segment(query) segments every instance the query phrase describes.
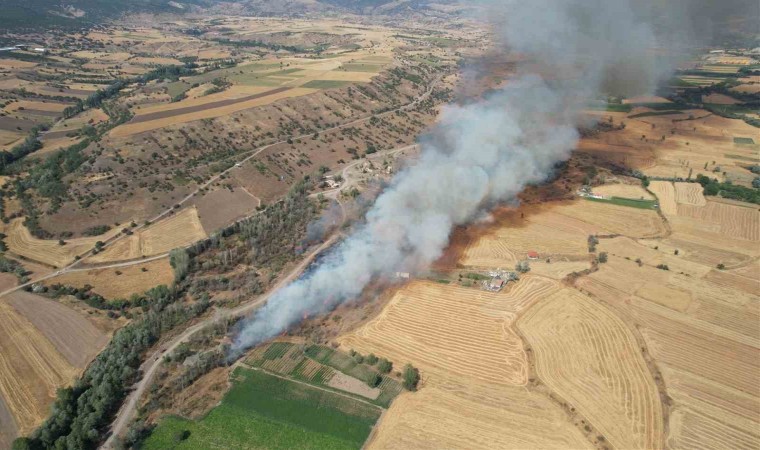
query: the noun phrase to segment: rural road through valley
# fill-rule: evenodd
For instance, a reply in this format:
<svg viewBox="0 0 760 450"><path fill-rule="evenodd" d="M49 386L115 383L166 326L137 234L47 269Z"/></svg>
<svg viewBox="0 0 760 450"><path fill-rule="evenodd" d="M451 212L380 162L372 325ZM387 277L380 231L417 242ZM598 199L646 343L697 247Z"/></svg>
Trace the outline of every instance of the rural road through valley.
<svg viewBox="0 0 760 450"><path fill-rule="evenodd" d="M112 449L115 436L122 435L134 417L140 399L152 380L165 355L169 354L181 344L188 341L193 335L207 326L221 319L235 317L240 317L250 313L262 305L276 292L284 286L295 280L321 252L332 246L341 237L339 228L331 237L313 251L286 276L266 293L252 301L231 310L219 310L219 313L192 326L168 342L164 343L146 359L140 368L144 375L135 386L125 402L120 409L112 425L111 434L101 448L106 449ZM322 192L327 196L333 197L337 200L343 189L352 186L350 175L350 170L365 160L359 160L350 164L343 169L344 182L342 186L333 190ZM402 152L414 148L416 143L405 147L377 152L372 155L373 159ZM345 211L342 219L345 221Z"/></svg>
<svg viewBox="0 0 760 450"><path fill-rule="evenodd" d="M315 249L286 276L267 292L253 301L242 305L232 310L223 311L192 326L179 335L167 342L162 343L159 348L147 358L140 368L143 374L142 378L135 386L118 412L112 425L111 434L101 448L106 449L113 449L114 437L124 433L135 414L140 399L150 384L158 368L162 364L164 356L169 354L181 344L188 341L193 335L209 325L222 319L240 317L250 313L263 304L275 293L284 286L295 280L319 254L337 242L341 234L337 233Z"/></svg>
<svg viewBox="0 0 760 450"><path fill-rule="evenodd" d="M67 266L49 274L34 279L1 292L0 297L32 285L69 272L89 270L93 268L114 268L131 266L164 257L166 254L130 261L123 261L95 267L77 268L87 256L92 254L91 250L79 256L79 258ZM317 135L351 126L367 121L374 117L382 117L413 108L429 97L442 78L441 74L430 83L427 90L411 102L389 111L377 114L371 114L344 124L318 131ZM288 140L281 140L241 154L246 156L227 169L214 176L176 203L181 206L186 203L203 190L207 188L227 174L257 156L262 152L274 146L286 143ZM163 218L177 209L173 205L145 223L133 228L135 232ZM104 242L106 248L128 236L124 234L120 234ZM404 149L394 149L376 153L373 156L400 151ZM314 134L308 134L289 138L294 140L308 138ZM335 194L343 189L342 187L331 191L325 191L325 195ZM344 178L348 168L353 167L362 160L350 164L344 170Z"/></svg>

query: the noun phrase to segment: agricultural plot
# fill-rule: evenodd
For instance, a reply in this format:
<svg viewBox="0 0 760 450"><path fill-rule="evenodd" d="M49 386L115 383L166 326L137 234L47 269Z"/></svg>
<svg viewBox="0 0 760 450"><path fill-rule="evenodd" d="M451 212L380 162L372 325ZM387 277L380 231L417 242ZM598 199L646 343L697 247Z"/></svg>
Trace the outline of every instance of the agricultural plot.
<svg viewBox="0 0 760 450"><path fill-rule="evenodd" d="M17 291L7 296L7 302L26 318L53 344L57 351L63 355L72 366L83 369L90 360L104 347L108 340L108 335L98 328L84 316L58 302L23 291Z"/></svg>
<svg viewBox="0 0 760 450"><path fill-rule="evenodd" d="M174 114L152 120L140 121L119 126L109 133L114 137L124 137L177 124L204 119L222 117L239 111L270 104L281 99L301 96L316 92L314 89L301 88L282 89L266 95L255 95L215 107L210 108L200 107L173 115Z"/></svg>
<svg viewBox="0 0 760 450"><path fill-rule="evenodd" d="M607 197L615 197L638 200L640 199L647 200L652 200L653 196L645 189L640 185L628 184L604 184L606 185L592 187L594 194Z"/></svg>
<svg viewBox="0 0 760 450"><path fill-rule="evenodd" d="M314 345L304 348L303 345L285 342L274 342L255 349L246 360L246 364L252 367L259 368L316 386L327 387L360 397L382 407L388 407L402 389L401 384L396 380L388 376L383 376L378 386L371 388L368 384L378 371L367 364L358 364L353 357L326 347Z"/></svg>
<svg viewBox="0 0 760 450"><path fill-rule="evenodd" d="M258 371L239 368L233 372L233 386L223 400L221 405L215 408L204 418L196 422L176 417L164 418L146 442L144 448L148 449L179 448L257 448L290 449L294 448L313 449L331 448L340 449L358 449L362 446L380 415L380 409L334 393L283 379ZM182 435L185 439L175 440L176 435Z"/></svg>
<svg viewBox="0 0 760 450"><path fill-rule="evenodd" d="M418 392L399 396L385 415L368 448L587 448L591 445L567 419L565 413L545 397L526 390L528 364L521 341L510 326L516 314L538 299L560 290L557 284L544 278L527 276L508 291L497 294L428 282L413 282L398 292L380 315L353 333L338 338L343 347L386 356L399 366L411 361L421 371L423 388Z"/></svg>
<svg viewBox="0 0 760 450"><path fill-rule="evenodd" d="M605 437L615 448L662 448L662 411L657 387L641 355L634 337L619 317L589 298L573 290L566 289L543 299L519 320L518 325L535 353L537 374L550 388L580 411Z"/></svg>
<svg viewBox="0 0 760 450"><path fill-rule="evenodd" d="M609 260L599 271L579 280L576 285L582 290L613 306L639 329L645 344L663 376L668 395L672 400L665 444L673 448L756 448L758 440L757 423L760 412L760 390L753 380L759 371L760 339L758 332L760 286L757 281L757 267L760 215L754 205L704 199L700 186L690 183L653 182L649 187L658 197L663 211L674 231L668 238L635 241L623 238L602 240L598 248L609 253ZM716 269L717 264L728 269L732 271Z"/></svg>
<svg viewBox="0 0 760 450"><path fill-rule="evenodd" d="M0 302L0 395L15 424L9 428L15 428L19 434L27 434L40 424L48 413L48 409L55 397L56 389L72 382L79 371L77 367L72 366L38 328L6 301ZM8 429L5 424L1 424L3 433Z"/></svg>
<svg viewBox="0 0 760 450"><path fill-rule="evenodd" d="M461 263L466 266L511 269L518 261L526 259L528 251L537 251L542 258L553 258L559 260L565 257L578 257L588 253L586 240L589 234L595 234L600 228L556 214L549 208L529 208L525 209L525 218L511 226L501 227L471 243L466 250Z"/></svg>
<svg viewBox="0 0 760 450"><path fill-rule="evenodd" d="M6 234L5 242L12 253L45 264L56 267L63 267L73 262L76 256L83 254L92 249L97 241L104 241L120 232L115 229L101 236L70 239L63 246L57 240L44 240L35 238L23 224L23 219L18 218L13 220L5 229L4 233Z"/></svg>
<svg viewBox="0 0 760 450"><path fill-rule="evenodd" d="M185 209L143 229L109 246L102 252L87 258L87 262L94 263L100 263L135 259L167 253L175 248L186 246L207 237L202 225L195 207L185 208Z"/></svg>
<svg viewBox="0 0 760 450"><path fill-rule="evenodd" d="M170 285L174 279L174 274L167 257L141 264L118 268L102 269L93 269L71 272L46 280L45 285L59 284L81 288L88 285L92 287L92 291L108 299L128 298L133 294L139 294L159 285Z"/></svg>
<svg viewBox="0 0 760 450"><path fill-rule="evenodd" d="M673 251L677 248L684 258L713 268L718 264L723 264L729 268L746 264L750 259L760 255L757 243L760 239L760 212L752 205L735 202L728 202L717 199L705 199L700 185L693 183L673 183L661 181L651 182L650 189L658 196L661 210L668 220L673 231L670 237L662 243Z"/></svg>

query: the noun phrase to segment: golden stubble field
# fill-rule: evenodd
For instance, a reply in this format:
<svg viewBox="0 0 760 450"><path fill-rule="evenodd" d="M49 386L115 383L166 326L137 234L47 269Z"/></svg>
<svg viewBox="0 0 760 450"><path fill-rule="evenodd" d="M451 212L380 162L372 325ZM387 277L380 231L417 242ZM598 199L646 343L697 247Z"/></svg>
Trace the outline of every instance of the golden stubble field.
<svg viewBox="0 0 760 450"><path fill-rule="evenodd" d="M81 288L88 285L92 287L92 291L108 299L128 298L134 294L140 294L151 288L160 285L170 285L174 279L174 274L168 257L163 258L139 264L130 265L125 267L79 270L58 276L45 281L46 285L58 284L77 287Z"/></svg>
<svg viewBox="0 0 760 450"><path fill-rule="evenodd" d="M49 408L55 397L56 390L73 382L89 362L108 342L110 331L100 327L99 323L59 302L26 292L20 291L0 298L0 397L0 414L5 420L0 423L0 442L8 443L18 434L27 434L40 425L48 413Z"/></svg>
<svg viewBox="0 0 760 450"><path fill-rule="evenodd" d="M103 263L136 259L167 253L173 249L189 245L207 237L195 207L184 208L181 212L174 214L114 243L103 251L86 259L86 263Z"/></svg>
<svg viewBox="0 0 760 450"><path fill-rule="evenodd" d="M391 358L398 368L410 361L422 374L421 390L400 396L383 418L368 448L549 448L555 446L567 448L758 448L760 441L760 327L760 233L760 214L756 206L704 197L698 184L655 182L649 187L662 206L662 217L655 211L584 201L567 202L521 207L522 216L470 243L459 263L474 269L510 268L530 250L539 251L542 260L530 262L534 270L500 293L416 280L401 288L381 313L362 327L338 339L341 346ZM586 237L599 234L598 252L607 252L609 261L588 272L565 279L565 275L591 268ZM617 186L609 194L623 193Z"/></svg>

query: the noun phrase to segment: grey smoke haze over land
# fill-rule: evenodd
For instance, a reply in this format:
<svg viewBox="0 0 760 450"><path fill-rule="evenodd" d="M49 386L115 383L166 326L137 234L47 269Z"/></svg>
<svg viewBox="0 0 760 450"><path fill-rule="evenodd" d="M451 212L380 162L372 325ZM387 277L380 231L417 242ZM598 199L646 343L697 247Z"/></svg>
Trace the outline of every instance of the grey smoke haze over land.
<svg viewBox="0 0 760 450"><path fill-rule="evenodd" d="M440 256L447 245L453 228L470 222L496 203L513 202L526 185L543 181L551 174L555 164L568 158L578 139L577 129L582 108L601 93L632 95L650 93L671 67L659 64L655 49L664 47L645 15L633 7L635 0L500 0L488 4L489 18L494 23L499 45L524 55L524 59L541 64L541 74L531 73L527 65L519 70L519 75L497 91L474 103L446 106L429 137L423 140L420 161L398 173L367 214L365 223L302 278L279 291L251 317L244 321L231 350L233 355L281 333L306 316L331 310L341 303L355 299L372 280L391 277L396 272L415 272L426 268Z"/></svg>

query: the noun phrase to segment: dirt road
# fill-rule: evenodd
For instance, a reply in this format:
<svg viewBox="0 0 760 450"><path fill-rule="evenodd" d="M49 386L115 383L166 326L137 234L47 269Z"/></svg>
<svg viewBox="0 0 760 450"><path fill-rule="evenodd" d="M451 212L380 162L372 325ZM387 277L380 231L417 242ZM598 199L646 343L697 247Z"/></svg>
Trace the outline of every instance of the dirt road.
<svg viewBox="0 0 760 450"><path fill-rule="evenodd" d="M232 171L238 169L245 163L257 156L262 152L276 145L284 144L288 140L282 140L242 154L247 156L238 161L234 165L211 178L205 183L199 186L176 204L181 206L189 201L202 190L207 188ZM63 268L48 275L31 280L0 293L0 297L32 285L72 271L82 271L91 268L77 268L87 256L91 256L92 250L79 255L78 260ZM429 97L443 77L439 75L424 93L411 102L398 108L376 115L376 117L380 117L411 109ZM166 255L158 255L151 258L125 262L123 261L105 265L98 265L97 268L116 268L139 264L165 256ZM351 126L370 120L374 115L368 115L351 122L319 131L317 135ZM171 206L147 222L151 225L177 209ZM124 234L120 234L104 241L104 249L128 236ZM313 134L292 137L293 140L310 138ZM149 225L143 223L132 229L135 232ZM335 194L343 189L339 188L328 193ZM360 160L349 166L355 166Z"/></svg>
<svg viewBox="0 0 760 450"><path fill-rule="evenodd" d="M223 311L192 326L179 335L168 342L163 343L159 349L149 356L140 368L144 375L134 387L132 391L120 409L112 425L111 434L101 448L106 449L113 449L114 437L124 433L135 414L140 399L149 386L158 368L163 361L163 357L171 353L181 344L188 341L193 335L208 326L222 319L245 316L266 302L276 292L299 277L312 261L322 252L334 244L339 239L339 233L335 235L314 250L286 276L265 294L250 302L231 310Z"/></svg>

